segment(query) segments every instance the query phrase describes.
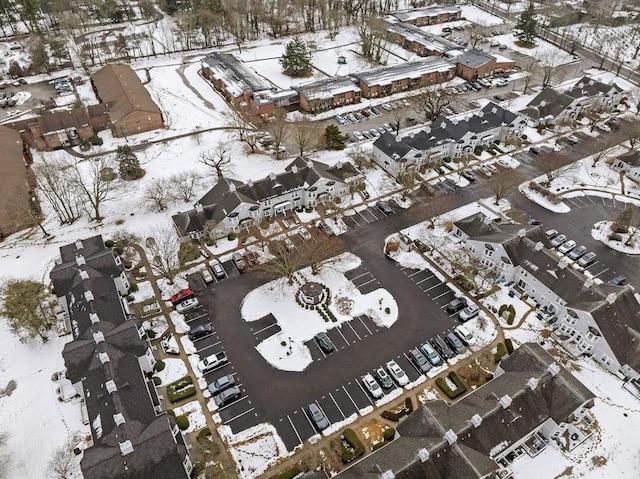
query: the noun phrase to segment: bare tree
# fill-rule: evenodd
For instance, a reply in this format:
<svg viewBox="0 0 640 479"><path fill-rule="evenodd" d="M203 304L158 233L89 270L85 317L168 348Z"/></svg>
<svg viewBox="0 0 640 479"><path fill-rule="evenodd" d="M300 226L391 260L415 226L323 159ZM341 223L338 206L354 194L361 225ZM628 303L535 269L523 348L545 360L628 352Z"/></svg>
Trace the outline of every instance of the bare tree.
<svg viewBox="0 0 640 479"><path fill-rule="evenodd" d="M625 139L629 142L629 148L633 149L640 140L640 122L634 121L630 121L624 123L621 129L622 134Z"/></svg>
<svg viewBox="0 0 640 479"><path fill-rule="evenodd" d="M42 162L34 166L33 170L35 174L37 185L37 190L46 200L56 215L61 224L70 224L76 221L81 215L80 209L81 203L78 191L71 183L68 169L66 163L57 160L51 161L45 161L42 157Z"/></svg>
<svg viewBox="0 0 640 479"><path fill-rule="evenodd" d="M334 267L338 255L345 251L345 245L342 239L336 236L320 235L315 238L317 242L308 241L303 244L303 253L307 261L311 268L312 274L317 275L322 269Z"/></svg>
<svg viewBox="0 0 640 479"><path fill-rule="evenodd" d="M295 122L292 126L292 136L299 151L299 155L303 156L305 152L312 149L317 146L319 137L320 137L318 126L316 122L312 122L308 120Z"/></svg>
<svg viewBox="0 0 640 479"><path fill-rule="evenodd" d="M117 178L115 162L108 155L97 158L81 164L70 159L67 163L70 174L69 179L69 184L79 192L81 196L91 208L90 214L96 221L100 221L102 217L100 213L100 209L104 202L114 199L122 189L122 184Z"/></svg>
<svg viewBox="0 0 640 479"><path fill-rule="evenodd" d="M523 95L525 94L530 86L535 83L541 74L542 68L540 64L536 58L530 57L526 57L522 65L522 70L527 73L523 78Z"/></svg>
<svg viewBox="0 0 640 479"><path fill-rule="evenodd" d="M6 454L6 445L9 435L4 431L0 431L0 477L4 477L8 472L10 455Z"/></svg>
<svg viewBox="0 0 640 479"><path fill-rule="evenodd" d="M584 113L584 117L588 120L591 133L595 129L598 124L602 119L603 114L605 114L611 110L606 107L593 107L587 108Z"/></svg>
<svg viewBox="0 0 640 479"><path fill-rule="evenodd" d="M386 63L388 52L386 48L387 42L386 24L384 20L377 17L373 16L368 18L355 28L359 37L361 49L363 57L374 62L382 64Z"/></svg>
<svg viewBox="0 0 640 479"><path fill-rule="evenodd" d="M205 165L215 170L217 175L218 179L222 179L225 174L229 173L232 162L231 156L232 154L232 150L229 144L222 141L219 141L214 148L208 150L201 153L198 160Z"/></svg>
<svg viewBox="0 0 640 479"><path fill-rule="evenodd" d="M510 169L492 176L488 181L488 185L495 198L495 204L498 205L501 199L503 199L516 189L519 184L523 181L523 176L513 169Z"/></svg>
<svg viewBox="0 0 640 479"><path fill-rule="evenodd" d="M566 176L575 170L575 164L566 162L571 161L571 160L555 152L548 152L550 153L545 153L539 156L536 162L537 165L546 177L546 181L541 182L541 185L548 188L555 179L558 179Z"/></svg>
<svg viewBox="0 0 640 479"><path fill-rule="evenodd" d="M404 201L407 197L416 184L417 174L415 170L410 170L399 173L396 177L396 182L400 185L401 189L401 199Z"/></svg>
<svg viewBox="0 0 640 479"><path fill-rule="evenodd" d="M440 85L430 87L426 88L424 92L416 96L412 100L414 109L419 113L424 114L428 120L433 121L437 118L442 115L443 111L456 100L456 95L450 90Z"/></svg>
<svg viewBox="0 0 640 479"><path fill-rule="evenodd" d="M362 149L360 145L357 146L348 151L347 155L358 169L369 169L372 165L371 151L366 152Z"/></svg>
<svg viewBox="0 0 640 479"><path fill-rule="evenodd" d="M584 144L588 156L591 156L593 162L592 166L595 167L599 161L606 157L612 150L615 146L615 140L613 140L608 136L601 136L591 140Z"/></svg>
<svg viewBox="0 0 640 479"><path fill-rule="evenodd" d="M265 125L273 140L273 145L275 158L279 159L283 156L282 147L289 133L289 124L286 120L286 113L282 108L278 108L275 112L274 117Z"/></svg>
<svg viewBox="0 0 640 479"><path fill-rule="evenodd" d="M144 201L150 211L159 212L166 210L168 206L168 202L170 198L170 193L167 181L162 178L152 181L146 188L143 195Z"/></svg>
<svg viewBox="0 0 640 479"><path fill-rule="evenodd" d="M148 231L145 236L146 236L145 244L150 265L154 273L165 278L172 284L179 269L180 265L178 254L180 245L175 231L170 226L164 227L157 226Z"/></svg>
<svg viewBox="0 0 640 479"><path fill-rule="evenodd" d="M477 47L484 38L484 32L488 23L477 19L472 23L467 25L464 31L464 35L465 39L469 42L469 46L473 48Z"/></svg>
<svg viewBox="0 0 640 479"><path fill-rule="evenodd" d="M539 61L542 86L544 88L553 83L561 81L564 75L564 70L561 66L562 62L562 56L566 54L563 50L555 49L547 52L543 53L537 58Z"/></svg>
<svg viewBox="0 0 640 479"><path fill-rule="evenodd" d="M190 202L194 199L197 191L200 187L202 179L196 172L190 171L192 172L185 172L177 173L169 177L166 184L170 197L177 201Z"/></svg>
<svg viewBox="0 0 640 479"><path fill-rule="evenodd" d="M75 453L74 450L81 441L80 435L75 434L67 439L63 445L54 450L48 464L48 470L57 479L70 479L75 476L75 472L79 469L79 462Z"/></svg>
<svg viewBox="0 0 640 479"><path fill-rule="evenodd" d="M270 260L260 264L255 267L255 271L259 274L263 275L271 279L285 279L288 285L293 285L296 271L303 267L304 263L304 258L299 249L289 250L283 241L273 240L268 243L269 252L273 256Z"/></svg>
<svg viewBox="0 0 640 479"><path fill-rule="evenodd" d="M258 134L255 132L246 132L244 135L244 140L243 140L249 147L251 149L251 153L255 153L259 138Z"/></svg>

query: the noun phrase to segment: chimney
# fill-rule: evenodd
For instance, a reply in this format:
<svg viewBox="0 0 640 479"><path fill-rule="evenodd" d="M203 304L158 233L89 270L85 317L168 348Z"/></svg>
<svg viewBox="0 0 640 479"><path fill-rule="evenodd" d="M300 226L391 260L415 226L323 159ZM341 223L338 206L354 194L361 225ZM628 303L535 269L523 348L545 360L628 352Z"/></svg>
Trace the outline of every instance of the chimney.
<svg viewBox="0 0 640 479"><path fill-rule="evenodd" d="M392 470L388 470L386 471L385 471L381 474L380 479L395 479L395 475Z"/></svg>
<svg viewBox="0 0 640 479"><path fill-rule="evenodd" d="M560 367L556 362L552 362L547 368L547 372L548 372L554 377L558 375L560 371Z"/></svg>
<svg viewBox="0 0 640 479"><path fill-rule="evenodd" d="M605 301L611 305L613 305L615 302L617 298L617 294L615 293L611 293L606 296Z"/></svg>
<svg viewBox="0 0 640 479"><path fill-rule="evenodd" d="M87 271L85 270L81 270L80 273L80 278L83 280L85 280L89 279L89 276Z"/></svg>
<svg viewBox="0 0 640 479"><path fill-rule="evenodd" d="M569 262L569 260L565 257L563 257L558 263L559 270L560 269L564 269L568 266Z"/></svg>
<svg viewBox="0 0 640 479"><path fill-rule="evenodd" d="M453 432L454 431L450 429L448 430L447 430L444 436L444 439L451 445L457 442L458 436Z"/></svg>
<svg viewBox="0 0 640 479"><path fill-rule="evenodd" d="M544 248L544 244L542 242L538 241L535 245L534 247L535 251L540 251Z"/></svg>
<svg viewBox="0 0 640 479"><path fill-rule="evenodd" d="M489 217L485 215L483 219L483 224L486 225L490 225L492 223L492 219Z"/></svg>
<svg viewBox="0 0 640 479"><path fill-rule="evenodd" d="M97 313L93 312L89 313L89 319L90 319L92 324L95 324L99 322L99 318Z"/></svg>
<svg viewBox="0 0 640 479"><path fill-rule="evenodd" d="M246 182L246 185L250 187L253 187L254 184L252 179L248 179Z"/></svg>
<svg viewBox="0 0 640 479"><path fill-rule="evenodd" d="M102 364L104 364L111 361L107 353L102 352L97 354Z"/></svg>
<svg viewBox="0 0 640 479"><path fill-rule="evenodd" d="M478 414L477 413L473 415L470 420L472 425L476 428L477 428L481 425L482 421L482 417Z"/></svg>
<svg viewBox="0 0 640 479"><path fill-rule="evenodd" d="M538 385L539 382L537 378L533 377L532 377L527 381L526 385L531 391L535 390Z"/></svg>
<svg viewBox="0 0 640 479"><path fill-rule="evenodd" d="M297 174L298 173L298 169L296 165L292 165L291 170L291 171L293 174Z"/></svg>
<svg viewBox="0 0 640 479"><path fill-rule="evenodd" d="M127 440L119 444L119 445L121 452L121 456L125 456L133 452L134 450L133 446L130 440Z"/></svg>
<svg viewBox="0 0 640 479"><path fill-rule="evenodd" d="M89 290L90 291L85 291L84 296L85 300L88 302L93 301L94 299L93 293Z"/></svg>
<svg viewBox="0 0 640 479"><path fill-rule="evenodd" d="M234 192L236 191L236 187L235 183L231 182L229 182L229 192L233 193Z"/></svg>
<svg viewBox="0 0 640 479"><path fill-rule="evenodd" d="M118 390L117 389L115 382L113 380L109 380L105 382L105 386L107 390L110 394Z"/></svg>
<svg viewBox="0 0 640 479"><path fill-rule="evenodd" d="M426 462L429 459L430 455L429 451L425 448L423 448L418 451L418 456L421 462L422 463Z"/></svg>
<svg viewBox="0 0 640 479"><path fill-rule="evenodd" d="M93 338L95 343L97 344L101 342L105 341L104 335L103 332L99 331L94 333L93 334Z"/></svg>
<svg viewBox="0 0 640 479"><path fill-rule="evenodd" d="M118 413L113 415L113 418L116 425L120 425L125 423L125 419L122 413Z"/></svg>
<svg viewBox="0 0 640 479"><path fill-rule="evenodd" d="M504 395L504 396L500 398L499 402L501 406L505 409L509 407L511 405L512 401L511 397L508 395Z"/></svg>
<svg viewBox="0 0 640 479"><path fill-rule="evenodd" d="M313 168L313 163L311 159L308 159L306 163L307 167L309 168Z"/></svg>
<svg viewBox="0 0 640 479"><path fill-rule="evenodd" d="M86 261L83 255L80 254L76 256L76 264L79 266L86 265Z"/></svg>
<svg viewBox="0 0 640 479"><path fill-rule="evenodd" d="M81 250L83 249L83 244L81 240L76 240L75 243L76 250L80 251Z"/></svg>
<svg viewBox="0 0 640 479"><path fill-rule="evenodd" d="M199 202L196 202L194 206L196 212L199 213L203 213L204 211L203 205Z"/></svg>
<svg viewBox="0 0 640 479"><path fill-rule="evenodd" d="M269 179L272 181L276 181L276 174L273 172L269 174Z"/></svg>
<svg viewBox="0 0 640 479"><path fill-rule="evenodd" d="M525 237L527 232L525 228L523 228L518 231L518 235L520 238L524 238Z"/></svg>
<svg viewBox="0 0 640 479"><path fill-rule="evenodd" d="M588 289L594 284L594 279L590 277L587 277L583 285L584 285L585 288Z"/></svg>

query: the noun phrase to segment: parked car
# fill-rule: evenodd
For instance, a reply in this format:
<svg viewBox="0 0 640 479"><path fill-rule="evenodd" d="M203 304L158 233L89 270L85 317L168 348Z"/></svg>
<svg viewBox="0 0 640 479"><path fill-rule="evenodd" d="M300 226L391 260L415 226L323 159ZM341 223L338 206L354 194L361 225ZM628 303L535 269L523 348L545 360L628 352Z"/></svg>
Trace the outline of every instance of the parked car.
<svg viewBox="0 0 640 479"><path fill-rule="evenodd" d="M559 234L557 230L553 229L550 229L544 232L544 233L546 237L550 240L554 239Z"/></svg>
<svg viewBox="0 0 640 479"><path fill-rule="evenodd" d="M541 221L535 218L530 218L527 220L527 224L530 225L540 225L541 223Z"/></svg>
<svg viewBox="0 0 640 479"><path fill-rule="evenodd" d="M395 361L396 360L392 360L386 363L386 368L390 375L400 386L404 386L409 383L409 379L405 372Z"/></svg>
<svg viewBox="0 0 640 479"><path fill-rule="evenodd" d="M470 304L470 305L466 307L461 311L460 310L459 317L460 321L465 322L479 315L479 309L477 305L475 304Z"/></svg>
<svg viewBox="0 0 640 479"><path fill-rule="evenodd" d="M373 137L377 137L381 135L381 133L376 129L378 128L371 128L369 131L369 132L372 136Z"/></svg>
<svg viewBox="0 0 640 479"><path fill-rule="evenodd" d="M385 126L380 126L376 128L380 135L381 135L387 132L387 130L383 127Z"/></svg>
<svg viewBox="0 0 640 479"><path fill-rule="evenodd" d="M353 134L357 141L361 141L365 139L364 135L358 131L354 131Z"/></svg>
<svg viewBox="0 0 640 479"><path fill-rule="evenodd" d="M358 122L358 121L354 114L351 113L346 115L347 120L352 123Z"/></svg>
<svg viewBox="0 0 640 479"><path fill-rule="evenodd" d="M541 152L540 148L533 146L529 148L529 152L532 156L536 156L540 154Z"/></svg>
<svg viewBox="0 0 640 479"><path fill-rule="evenodd" d="M461 175L469 181L474 182L476 179L475 175L470 171L464 171Z"/></svg>
<svg viewBox="0 0 640 479"><path fill-rule="evenodd" d="M326 353L330 353L336 350L335 346L329 337L326 332L321 332L315 335L315 339L321 349Z"/></svg>
<svg viewBox="0 0 640 479"><path fill-rule="evenodd" d="M213 334L213 329L211 323L206 324L202 325L191 328L188 335L190 340L197 340Z"/></svg>
<svg viewBox="0 0 640 479"><path fill-rule="evenodd" d="M438 366L442 364L442 359L438 353L428 341L420 346L420 350L422 351L425 356L433 366Z"/></svg>
<svg viewBox="0 0 640 479"><path fill-rule="evenodd" d="M244 257L241 253L237 252L235 252L232 256L232 261L239 273L244 273L247 269L247 264Z"/></svg>
<svg viewBox="0 0 640 479"><path fill-rule="evenodd" d="M193 291L188 288L183 288L185 289L181 289L177 294L172 295L170 299L172 304L175 306L181 302L183 301L194 297L194 295Z"/></svg>
<svg viewBox="0 0 640 479"><path fill-rule="evenodd" d="M569 252L567 256L572 260L576 260L580 258L587 252L587 248L582 245L578 247Z"/></svg>
<svg viewBox="0 0 640 479"><path fill-rule="evenodd" d="M374 107L370 108L370 110L373 115L377 116L381 114L380 110L376 107Z"/></svg>
<svg viewBox="0 0 640 479"><path fill-rule="evenodd" d="M312 237L308 230L303 226L300 226L297 230L297 232L302 239L305 240L310 240Z"/></svg>
<svg viewBox="0 0 640 479"><path fill-rule="evenodd" d="M591 265L595 262L596 258L596 254L592 252L588 252L590 253L587 253L583 256L577 261L577 264L582 267L585 268Z"/></svg>
<svg viewBox="0 0 640 479"><path fill-rule="evenodd" d="M455 353L449 347L443 339L438 336L431 341L433 346L443 358L448 359L455 357Z"/></svg>
<svg viewBox="0 0 640 479"><path fill-rule="evenodd" d="M208 389L211 394L215 395L231 387L235 386L235 379L232 374L228 374L220 377L208 385Z"/></svg>
<svg viewBox="0 0 640 479"><path fill-rule="evenodd" d="M212 275L209 270L205 268L206 269L201 270L200 273L205 283L210 283L214 281L214 279Z"/></svg>
<svg viewBox="0 0 640 479"><path fill-rule="evenodd" d="M238 387L232 387L225 390L214 396L213 397L215 404L219 407L226 405L240 398L241 392Z"/></svg>
<svg viewBox="0 0 640 479"><path fill-rule="evenodd" d="M389 215L393 213L393 211L387 203L383 201L377 201L375 205L377 209L386 215Z"/></svg>
<svg viewBox="0 0 640 479"><path fill-rule="evenodd" d="M619 275L615 277L608 281L608 284L612 285L623 286L625 285L627 281L626 277L622 275Z"/></svg>
<svg viewBox="0 0 640 479"><path fill-rule="evenodd" d="M564 139L570 144L573 146L577 145L579 142L578 138L572 135L569 136Z"/></svg>
<svg viewBox="0 0 640 479"><path fill-rule="evenodd" d="M567 236L563 234L560 234L556 236L551 240L551 246L555 248L555 247L559 247L562 244L567 241Z"/></svg>
<svg viewBox="0 0 640 479"><path fill-rule="evenodd" d="M225 352L219 352L221 353L214 354L207 357L198 362L197 366L200 371L205 374L211 370L226 363L228 359L227 358Z"/></svg>
<svg viewBox="0 0 640 479"><path fill-rule="evenodd" d="M506 99L507 98L503 95L501 94L497 94L493 96L494 99L498 101L505 101Z"/></svg>
<svg viewBox="0 0 640 479"><path fill-rule="evenodd" d="M368 131L366 130L364 130L361 132L365 139L371 139L373 138L372 134Z"/></svg>
<svg viewBox="0 0 640 479"><path fill-rule="evenodd" d="M382 125L387 132L392 132L393 130L393 129L389 123L385 123Z"/></svg>
<svg viewBox="0 0 640 479"><path fill-rule="evenodd" d="M284 245L286 249L289 253L293 252L296 248L294 244L289 237L285 237L283 241Z"/></svg>
<svg viewBox="0 0 640 479"><path fill-rule="evenodd" d="M505 79L499 79L495 82L496 86L500 87L507 86L509 82Z"/></svg>
<svg viewBox="0 0 640 479"><path fill-rule="evenodd" d="M475 343L475 337L465 326L462 325L454 327L454 331L465 345L468 346L471 344Z"/></svg>
<svg viewBox="0 0 640 479"><path fill-rule="evenodd" d="M319 431L321 431L325 429L329 426L329 422L324 413L316 403L312 403L307 406L306 410L309 417Z"/></svg>
<svg viewBox="0 0 640 479"><path fill-rule="evenodd" d="M379 399L384 394L382 389L380 386L370 373L368 373L361 377L362 382L367 390L373 398Z"/></svg>
<svg viewBox="0 0 640 479"><path fill-rule="evenodd" d="M384 389L389 389L394 387L394 384L391 378L383 367L380 367L374 370L374 375L376 379L379 383Z"/></svg>
<svg viewBox="0 0 640 479"><path fill-rule="evenodd" d="M449 332L444 338L449 347L457 354L462 354L466 349L458 337L453 332Z"/></svg>
<svg viewBox="0 0 640 479"><path fill-rule="evenodd" d="M611 128L608 125L604 124L600 124L595 127L599 130L599 131L607 133L611 132Z"/></svg>
<svg viewBox="0 0 640 479"><path fill-rule="evenodd" d="M576 242L572 240L570 240L563 243L563 244L558 247L558 251L563 254L566 254L572 251L576 246Z"/></svg>
<svg viewBox="0 0 640 479"><path fill-rule="evenodd" d="M176 311L179 313L183 313L195 308L199 305L199 302L197 298L193 297L192 297L181 302L176 305Z"/></svg>
<svg viewBox="0 0 640 479"><path fill-rule="evenodd" d="M455 313L467 307L467 302L465 298L454 298L446 307L446 311L450 313Z"/></svg>
<svg viewBox="0 0 640 479"><path fill-rule="evenodd" d="M340 124L340 125L344 125L346 122L345 118L340 115L337 115L335 118L336 122Z"/></svg>
<svg viewBox="0 0 640 479"><path fill-rule="evenodd" d="M226 275L224 269L220 263L219 261L214 261L210 263L210 268L216 278L220 279L225 277Z"/></svg>
<svg viewBox="0 0 640 479"><path fill-rule="evenodd" d="M421 373L426 374L432 367L430 363L424 355L420 352L418 348L415 348L409 351L409 357L416 367Z"/></svg>

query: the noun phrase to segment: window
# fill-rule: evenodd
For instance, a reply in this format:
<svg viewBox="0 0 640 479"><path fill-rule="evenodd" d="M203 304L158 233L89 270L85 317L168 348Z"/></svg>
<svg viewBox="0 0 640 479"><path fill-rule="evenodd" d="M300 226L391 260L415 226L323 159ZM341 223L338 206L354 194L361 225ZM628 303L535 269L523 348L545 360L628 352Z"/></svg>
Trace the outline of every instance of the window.
<svg viewBox="0 0 640 479"><path fill-rule="evenodd" d="M612 359L607 356L608 355L603 355L601 358L601 362L607 366L610 366L612 362Z"/></svg>

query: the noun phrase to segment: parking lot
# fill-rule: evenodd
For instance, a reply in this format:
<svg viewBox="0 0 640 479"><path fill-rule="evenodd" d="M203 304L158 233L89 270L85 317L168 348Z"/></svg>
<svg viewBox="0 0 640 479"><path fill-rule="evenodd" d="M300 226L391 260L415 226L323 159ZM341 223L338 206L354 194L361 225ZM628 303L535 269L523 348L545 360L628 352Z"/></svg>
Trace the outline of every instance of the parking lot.
<svg viewBox="0 0 640 479"><path fill-rule="evenodd" d="M397 212L397 207L395 208L388 204L390 209L393 213L386 214L378 208L374 206L370 206L365 209L354 212L354 214L344 215L342 219L345 225L350 229L361 227L361 226L375 222Z"/></svg>

